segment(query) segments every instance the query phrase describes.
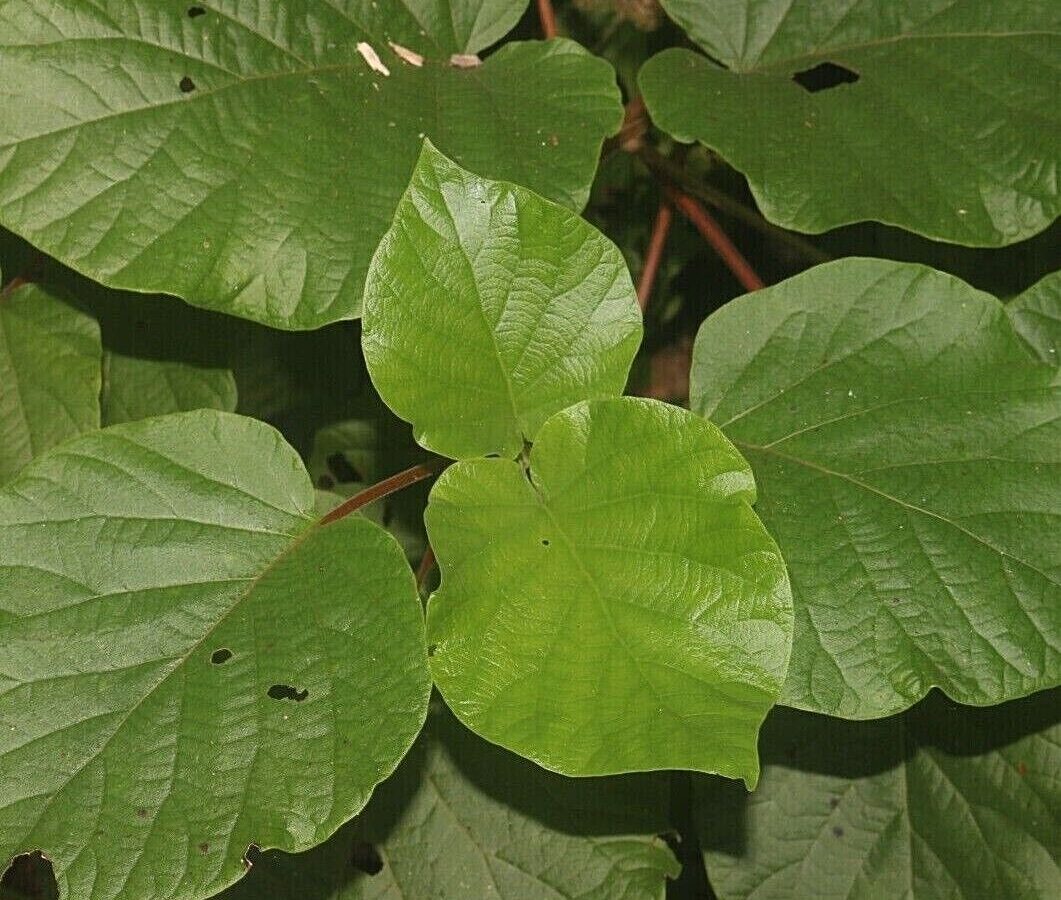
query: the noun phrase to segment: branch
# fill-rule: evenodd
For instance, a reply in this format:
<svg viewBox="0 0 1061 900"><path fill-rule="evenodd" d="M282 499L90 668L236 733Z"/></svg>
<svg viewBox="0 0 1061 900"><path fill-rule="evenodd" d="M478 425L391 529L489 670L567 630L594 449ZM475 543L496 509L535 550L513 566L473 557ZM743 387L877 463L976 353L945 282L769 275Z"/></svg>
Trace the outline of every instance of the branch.
<svg viewBox="0 0 1061 900"><path fill-rule="evenodd" d="M429 544L426 549L417 570L416 577L417 588L422 592L428 577L436 563L436 559L433 550Z"/></svg>
<svg viewBox="0 0 1061 900"><path fill-rule="evenodd" d="M698 201L672 187L668 187L667 192L673 203L693 224L712 247L746 291L751 292L763 288L765 284L714 218L707 211Z"/></svg>
<svg viewBox="0 0 1061 900"><path fill-rule="evenodd" d="M637 298L643 313L646 309L651 295L666 244L673 216L670 205L662 199L654 222L637 287Z"/></svg>
<svg viewBox="0 0 1061 900"><path fill-rule="evenodd" d="M555 15L552 5L551 0L538 0L537 6L542 29L545 39L551 39L557 36L557 27Z"/></svg>
<svg viewBox="0 0 1061 900"><path fill-rule="evenodd" d="M345 501L321 518L318 524L324 526L332 523L348 515L377 500L408 487L420 481L438 474L446 463L441 459L429 463L416 465L394 475L362 491Z"/></svg>

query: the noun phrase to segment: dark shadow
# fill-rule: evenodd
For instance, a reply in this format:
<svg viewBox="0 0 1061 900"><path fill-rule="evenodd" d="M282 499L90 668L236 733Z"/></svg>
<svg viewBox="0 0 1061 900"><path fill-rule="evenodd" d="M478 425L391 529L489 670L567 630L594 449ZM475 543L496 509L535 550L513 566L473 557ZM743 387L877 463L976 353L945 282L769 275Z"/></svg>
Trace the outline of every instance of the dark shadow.
<svg viewBox="0 0 1061 900"><path fill-rule="evenodd" d="M43 857L39 851L20 855L14 858L0 881L0 899L5 900L58 900L58 890L51 862Z"/></svg>
<svg viewBox="0 0 1061 900"><path fill-rule="evenodd" d="M815 93L826 90L845 84L856 83L860 78L860 74L844 66L827 61L793 75L793 80L805 90L811 93Z"/></svg>

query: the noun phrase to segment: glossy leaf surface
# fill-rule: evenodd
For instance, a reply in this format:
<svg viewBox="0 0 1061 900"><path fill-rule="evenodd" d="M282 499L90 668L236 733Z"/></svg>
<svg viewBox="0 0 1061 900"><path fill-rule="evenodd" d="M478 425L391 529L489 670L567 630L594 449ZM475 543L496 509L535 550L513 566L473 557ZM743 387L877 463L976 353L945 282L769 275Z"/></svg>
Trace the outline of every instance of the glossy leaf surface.
<svg viewBox="0 0 1061 900"><path fill-rule="evenodd" d="M1007 311L1017 332L1024 338L1043 362L1054 367L1061 365L1058 351L1061 346L1061 272L1056 272L1043 278L1008 304Z"/></svg>
<svg viewBox="0 0 1061 900"><path fill-rule="evenodd" d="M0 116L0 222L59 260L109 286L177 294L192 303L284 328L306 329L359 314L365 270L405 188L425 134L452 156L480 172L517 181L578 209L585 202L603 138L620 125L621 109L612 69L569 41L508 44L475 68L459 68L449 62L456 27L467 49L495 37L513 15L495 0L403 4L395 0L311 0L200 4L203 14L189 17L185 3L150 0L62 0L45 8L34 0L9 0L0 6L0 80L8 92ZM420 67L404 62L383 39L391 33L428 58ZM411 22L419 18L424 35L413 35Z"/></svg>
<svg viewBox="0 0 1061 900"><path fill-rule="evenodd" d="M704 322L694 349L692 407L718 424L751 462L762 494L757 509L782 550L792 581L797 621L793 653L782 703L846 717L872 718L905 709L936 684L960 703L993 704L1057 684L1061 676L1061 546L1056 539L1061 511L1061 402L1051 369L1032 357L998 301L951 277L924 267L876 260L851 259L825 265L727 305Z"/></svg>
<svg viewBox="0 0 1061 900"><path fill-rule="evenodd" d="M0 485L12 478L34 457L69 438L100 426L100 373L102 350L98 324L57 294L35 285L23 285L0 295Z"/></svg>
<svg viewBox="0 0 1061 900"><path fill-rule="evenodd" d="M783 681L791 637L791 598L783 564L776 547L751 508L756 492L748 465L714 427L683 410L653 401L628 398L580 404L554 416L543 426L531 451L527 473L518 462L498 459L466 460L446 469L432 489L425 521L443 578L427 609L435 682L458 717L484 737L566 775L584 775L671 768L716 772L754 784L758 775L756 734Z"/></svg>
<svg viewBox="0 0 1061 900"><path fill-rule="evenodd" d="M216 411L199 411L116 426L68 442L31 463L0 495L0 671L0 858L39 848L52 860L63 896L84 900L103 898L201 898L217 892L244 874L243 855L251 844L299 851L319 843L363 807L376 783L389 775L415 738L426 713L429 685L422 616L412 575L397 543L377 526L355 515L323 528L315 525L313 489L298 457L269 426Z"/></svg>
<svg viewBox="0 0 1061 900"><path fill-rule="evenodd" d="M303 856L269 853L257 862L247 879L222 896L221 900L305 900L380 900L384 898L495 897L501 900L664 900L666 878L677 876L677 862L658 834L667 830L668 781L660 776L629 776L611 779L573 780L557 776L473 736L442 709L432 714L419 741L393 777L380 786L366 810L326 844Z"/></svg>
<svg viewBox="0 0 1061 900"><path fill-rule="evenodd" d="M648 62L639 79L653 121L680 140L704 142L746 175L763 214L779 225L813 233L865 219L897 225L932 238L970 245L995 246L1013 243L1045 229L1061 210L1056 172L1061 159L1061 115L1054 96L1061 59L1061 6L1048 0L1024 0L1002 4L985 0L916 2L828 0L664 0L667 11L712 58L684 49L668 49Z"/></svg>
<svg viewBox="0 0 1061 900"><path fill-rule="evenodd" d="M400 417L412 422L420 444L455 459L494 453L514 458L549 416L578 401L620 395L641 338L641 317L631 279L619 250L601 233L569 211L515 185L485 180L459 167L426 144L392 226L374 258L366 286L363 343L367 365L381 397Z"/></svg>
<svg viewBox="0 0 1061 900"><path fill-rule="evenodd" d="M698 829L711 882L721 900L874 900L885 897L910 897L924 900L991 897L1036 900L1061 894L1061 803L1056 780L1061 762L1061 730L1057 716L1059 696L1055 691L985 711L960 708L934 697L905 715L873 723L850 723L780 708L770 716L762 731L763 775L759 790L749 795L718 781L698 780L695 805Z"/></svg>

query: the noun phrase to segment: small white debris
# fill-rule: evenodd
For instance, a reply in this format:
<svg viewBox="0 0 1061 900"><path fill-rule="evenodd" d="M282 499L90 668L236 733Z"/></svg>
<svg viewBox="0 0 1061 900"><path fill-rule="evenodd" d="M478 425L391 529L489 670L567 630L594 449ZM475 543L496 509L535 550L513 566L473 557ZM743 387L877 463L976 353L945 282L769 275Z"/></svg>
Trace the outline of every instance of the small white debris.
<svg viewBox="0 0 1061 900"><path fill-rule="evenodd" d="M395 54L404 61L409 64L418 67L422 67L424 62L423 56L407 48L389 41L389 45Z"/></svg>
<svg viewBox="0 0 1061 900"><path fill-rule="evenodd" d="M478 67L482 61L477 55L471 54L452 54L449 61L451 66L459 68L471 68Z"/></svg>
<svg viewBox="0 0 1061 900"><path fill-rule="evenodd" d="M372 46L365 42L359 42L356 47L357 50L372 70L386 76L390 76L390 71L382 61Z"/></svg>

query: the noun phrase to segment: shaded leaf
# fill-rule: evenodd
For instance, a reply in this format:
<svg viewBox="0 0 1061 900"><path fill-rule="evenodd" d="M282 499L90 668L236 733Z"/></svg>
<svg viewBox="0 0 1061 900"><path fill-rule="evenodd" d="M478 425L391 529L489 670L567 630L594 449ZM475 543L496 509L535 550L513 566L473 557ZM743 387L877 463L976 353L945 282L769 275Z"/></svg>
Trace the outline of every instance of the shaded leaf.
<svg viewBox="0 0 1061 900"><path fill-rule="evenodd" d="M870 219L897 225L938 240L995 247L1022 240L1048 227L1061 209L1057 181L1061 126L1054 88L1061 63L1061 6L1036 0L1006 3L972 2L896 3L886 0L852 3L845 0L663 0L668 12L712 58L683 49L669 49L647 62L639 79L653 121L680 140L704 142L745 174L765 216L782 226L815 233L846 223Z"/></svg>
<svg viewBox="0 0 1061 900"><path fill-rule="evenodd" d="M721 900L804 900L873 900L884 897L914 897L924 900L991 897L1033 900L1061 895L1061 804L1057 781L1061 760L1061 729L1058 725L1058 693L1050 692L990 710L960 709L936 696L905 715L873 723L850 723L780 708L769 717L762 732L763 775L759 790L751 796L719 781L698 780L695 804L698 827L710 879Z"/></svg>
<svg viewBox="0 0 1061 900"><path fill-rule="evenodd" d="M380 786L365 812L326 844L304 855L265 854L247 879L222 896L224 900L306 900L354 900L360 898L498 897L502 900L663 900L666 879L677 876L677 861L657 834L667 830L668 781L659 775L586 780L566 780L475 737L460 726L446 710L434 711L418 743L393 777Z"/></svg>
<svg viewBox="0 0 1061 900"><path fill-rule="evenodd" d="M34 457L69 438L100 426L101 345L98 323L68 303L61 295L36 285L24 285L0 294L0 485L12 478Z"/></svg>
<svg viewBox="0 0 1061 900"><path fill-rule="evenodd" d="M0 221L68 266L112 287L177 294L190 302L279 327L306 329L359 314L364 273L409 178L424 135L475 170L528 185L577 209L585 202L603 138L618 127L622 114L612 69L570 41L508 44L477 67L460 70L436 52L459 38L471 47L496 37L516 12L495 0L369 4L352 0L259 0L221 7L202 2L203 15L188 17L185 4L135 0L107 0L87 7L81 0L61 0L44 9L34 0L10 0L0 7L0 80L9 90L0 121ZM429 58L420 68L406 63L382 40L383 33L398 35ZM428 32L415 42L410 23L419 18L422 26L456 27L460 35ZM374 70L357 47L369 41L389 75Z"/></svg>
<svg viewBox="0 0 1061 900"><path fill-rule="evenodd" d="M117 897L201 898L216 892L242 876L248 845L299 850L318 844L365 804L373 787L394 769L423 723L429 690L422 616L411 572L394 539L360 516L317 528L312 487L299 459L272 428L246 418L205 410L117 426L83 436L35 460L0 495L0 643L3 661L0 687L0 858L39 847L52 860L63 895L83 900Z"/></svg>
<svg viewBox="0 0 1061 900"><path fill-rule="evenodd" d="M459 718L481 735L565 775L584 775L671 768L716 772L754 784L758 776L757 729L779 693L790 649L791 615L789 587L779 552L750 506L756 495L749 466L715 428L685 411L655 401L625 398L580 404L554 416L542 428L530 454L527 473L518 462L498 459L467 460L447 468L433 487L425 519L443 580L427 607L433 670L438 687Z"/></svg>
<svg viewBox="0 0 1061 900"><path fill-rule="evenodd" d="M1061 502L1061 402L1049 368L1031 357L998 301L949 276L920 266L852 258L825 265L729 304L705 321L694 348L692 407L717 423L752 463L761 492L758 511L782 550L792 581L797 621L793 653L782 703L851 718L875 717L905 709L936 684L957 701L979 705L997 703L1057 684L1061 675L1061 548L1056 539Z"/></svg>
<svg viewBox="0 0 1061 900"><path fill-rule="evenodd" d="M1061 272L1056 272L1043 278L1008 304L1007 311L1015 329L1027 342L1044 362L1056 368L1059 364L1058 349L1061 344Z"/></svg>
<svg viewBox="0 0 1061 900"><path fill-rule="evenodd" d="M550 415L580 400L620 395L641 337L641 318L630 276L620 252L607 238L569 211L515 185L490 181L466 171L426 144L393 224L375 255L366 286L363 343L366 363L382 399L402 418L413 423L420 444L455 459L495 453L513 458Z"/></svg>

